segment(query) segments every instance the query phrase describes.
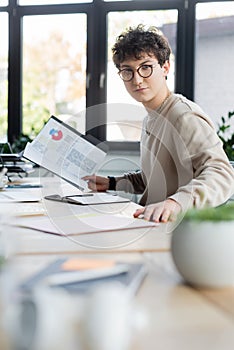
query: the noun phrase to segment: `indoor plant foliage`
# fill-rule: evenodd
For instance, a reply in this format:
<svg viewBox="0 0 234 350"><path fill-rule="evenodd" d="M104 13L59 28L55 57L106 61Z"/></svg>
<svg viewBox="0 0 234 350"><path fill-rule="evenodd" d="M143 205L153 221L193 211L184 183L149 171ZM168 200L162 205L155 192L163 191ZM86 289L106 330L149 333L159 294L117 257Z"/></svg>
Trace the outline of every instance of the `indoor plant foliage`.
<svg viewBox="0 0 234 350"><path fill-rule="evenodd" d="M186 214L184 218L184 220L197 222L206 221L215 221L213 222L222 221L233 221L234 219L234 203L231 203L227 205L222 205L218 207L214 208L206 208L201 210L193 209L189 210Z"/></svg>
<svg viewBox="0 0 234 350"><path fill-rule="evenodd" d="M18 153L25 149L27 143L30 142L32 142L33 138L33 136L29 135L31 136L21 133L17 139L15 139L11 146L12 146L12 149L13 153Z"/></svg>
<svg viewBox="0 0 234 350"><path fill-rule="evenodd" d="M234 120L234 111L230 112L229 111L227 117L221 117L221 121L218 125L218 129L217 133L221 140L222 140L223 144L224 151L225 151L230 161L234 161L234 132L232 132L232 124L231 124Z"/></svg>
<svg viewBox="0 0 234 350"><path fill-rule="evenodd" d="M185 280L190 284L201 287L219 287L234 286L234 208L234 203L230 203L214 208L207 208L200 210L196 209L192 209L187 212L181 222L176 228L173 233L171 243L171 248L173 259L178 270Z"/></svg>

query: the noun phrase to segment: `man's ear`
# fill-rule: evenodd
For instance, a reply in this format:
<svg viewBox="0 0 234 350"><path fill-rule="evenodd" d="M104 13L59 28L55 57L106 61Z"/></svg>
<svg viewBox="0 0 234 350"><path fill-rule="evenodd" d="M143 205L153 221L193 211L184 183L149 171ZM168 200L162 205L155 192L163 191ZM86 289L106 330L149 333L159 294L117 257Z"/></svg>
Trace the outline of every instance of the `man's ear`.
<svg viewBox="0 0 234 350"><path fill-rule="evenodd" d="M169 73L170 67L170 61L168 60L166 61L165 62L162 67L163 69L164 75L166 79L168 74Z"/></svg>

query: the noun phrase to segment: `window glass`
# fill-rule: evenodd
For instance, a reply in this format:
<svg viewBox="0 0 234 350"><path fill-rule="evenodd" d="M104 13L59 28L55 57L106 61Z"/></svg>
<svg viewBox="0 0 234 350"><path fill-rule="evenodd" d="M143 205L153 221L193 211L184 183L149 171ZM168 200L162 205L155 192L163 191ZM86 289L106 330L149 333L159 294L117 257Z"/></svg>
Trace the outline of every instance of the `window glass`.
<svg viewBox="0 0 234 350"><path fill-rule="evenodd" d="M105 2L115 2L128 1L133 1L131 0L102 0Z"/></svg>
<svg viewBox="0 0 234 350"><path fill-rule="evenodd" d="M71 14L67 15L28 16L23 18L23 132L30 133L32 127L37 131L42 127L45 120L52 114L57 116L64 120L72 116L76 116L79 111L85 109L86 105L86 31L86 14ZM79 132L84 132L85 128L84 121L77 119L76 121Z"/></svg>
<svg viewBox="0 0 234 350"><path fill-rule="evenodd" d="M0 6L7 6L8 4L8 0L0 0Z"/></svg>
<svg viewBox="0 0 234 350"><path fill-rule="evenodd" d="M171 91L174 91L174 75L175 67L176 45L176 35L178 12L177 10L157 10L155 11L142 11L110 12L108 15L108 59L107 82L107 101L109 104L114 103L134 104L133 108L135 112L127 118L125 113L117 113L108 113L107 118L107 140L112 141L139 141L141 132L141 127L143 118L146 113L141 104L138 104L125 90L124 84L118 75L117 70L112 61L112 53L111 49L115 42L117 36L123 31L130 26L136 26L141 23L146 25L146 27L153 25L159 28L169 40L172 49L171 64L170 72L168 78L168 85ZM139 106L139 112L136 114L136 105Z"/></svg>
<svg viewBox="0 0 234 350"><path fill-rule="evenodd" d="M63 4L80 3L90 3L94 1L92 0L79 0L81 1L75 0L18 0L19 5L44 5L59 4Z"/></svg>
<svg viewBox="0 0 234 350"><path fill-rule="evenodd" d="M4 12L0 14L0 126L1 124L0 133L0 142L6 142L7 136L7 131L8 99L8 15Z"/></svg>
<svg viewBox="0 0 234 350"><path fill-rule="evenodd" d="M234 58L234 0L227 2L198 3L196 7L196 44L195 67L195 99L211 117L216 124L220 117L226 115L230 111L234 111L234 86L233 88L234 74L233 66Z"/></svg>

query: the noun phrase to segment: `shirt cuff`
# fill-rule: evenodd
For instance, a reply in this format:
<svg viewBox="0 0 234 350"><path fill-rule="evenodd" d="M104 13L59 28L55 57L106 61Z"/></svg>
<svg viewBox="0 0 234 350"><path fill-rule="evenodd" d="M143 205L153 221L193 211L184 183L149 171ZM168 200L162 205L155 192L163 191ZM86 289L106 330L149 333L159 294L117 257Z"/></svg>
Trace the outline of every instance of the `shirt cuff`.
<svg viewBox="0 0 234 350"><path fill-rule="evenodd" d="M116 181L115 177L111 176L108 176L109 180L109 188L107 189L112 190L116 190Z"/></svg>

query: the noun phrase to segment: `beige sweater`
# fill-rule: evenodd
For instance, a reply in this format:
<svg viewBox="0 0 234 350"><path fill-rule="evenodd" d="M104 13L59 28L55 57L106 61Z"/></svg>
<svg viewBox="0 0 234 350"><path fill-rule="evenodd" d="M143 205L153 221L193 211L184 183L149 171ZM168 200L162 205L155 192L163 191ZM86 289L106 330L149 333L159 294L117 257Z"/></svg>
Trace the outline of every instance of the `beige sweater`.
<svg viewBox="0 0 234 350"><path fill-rule="evenodd" d="M179 202L183 209L186 210L193 206L197 208L201 208L205 206L217 206L225 202L234 192L234 171L229 162L214 128L211 121L198 105L188 100L181 95L171 94L166 102L160 112L154 111L144 119L143 124L141 142L141 172L129 173L117 178L117 190L134 193L142 193L140 204L145 205L162 201L169 197Z"/></svg>

